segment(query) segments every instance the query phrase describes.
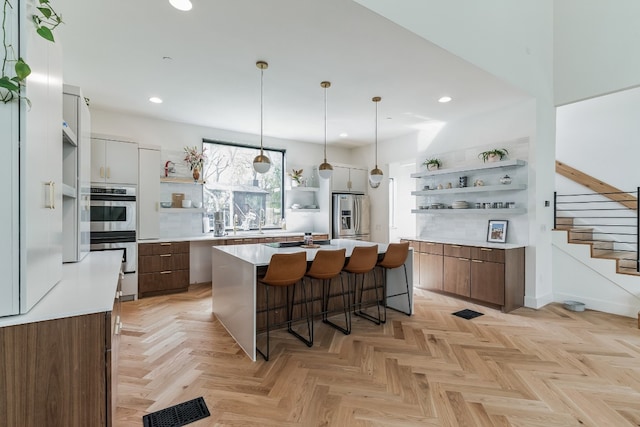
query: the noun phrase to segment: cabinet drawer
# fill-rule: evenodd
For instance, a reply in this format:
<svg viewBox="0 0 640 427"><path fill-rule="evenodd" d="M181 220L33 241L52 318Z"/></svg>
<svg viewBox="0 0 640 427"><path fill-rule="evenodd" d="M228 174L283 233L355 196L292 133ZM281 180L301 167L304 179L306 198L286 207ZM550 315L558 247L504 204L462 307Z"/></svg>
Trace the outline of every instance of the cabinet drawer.
<svg viewBox="0 0 640 427"><path fill-rule="evenodd" d="M448 244L444 244L444 255L447 256L455 257L470 258L471 248L467 246L456 245Z"/></svg>
<svg viewBox="0 0 640 427"><path fill-rule="evenodd" d="M150 273L171 270L189 269L189 253L167 253L169 254L151 255L142 255L138 257L138 270L140 274Z"/></svg>
<svg viewBox="0 0 640 427"><path fill-rule="evenodd" d="M188 288L189 282L189 270L176 270L174 271L166 271L143 274L139 274L139 291L141 295L154 292L175 290L179 290Z"/></svg>
<svg viewBox="0 0 640 427"><path fill-rule="evenodd" d="M439 243L427 242L420 242L420 247L419 251L425 253L427 253L437 255L442 255L443 253L443 244Z"/></svg>
<svg viewBox="0 0 640 427"><path fill-rule="evenodd" d="M147 243L138 245L138 255L157 255L175 253L188 253L190 243L187 241L183 242L177 242L155 243Z"/></svg>
<svg viewBox="0 0 640 427"><path fill-rule="evenodd" d="M505 262L505 254L503 249L485 248L475 247L471 247L471 258L473 259L492 262L503 263Z"/></svg>

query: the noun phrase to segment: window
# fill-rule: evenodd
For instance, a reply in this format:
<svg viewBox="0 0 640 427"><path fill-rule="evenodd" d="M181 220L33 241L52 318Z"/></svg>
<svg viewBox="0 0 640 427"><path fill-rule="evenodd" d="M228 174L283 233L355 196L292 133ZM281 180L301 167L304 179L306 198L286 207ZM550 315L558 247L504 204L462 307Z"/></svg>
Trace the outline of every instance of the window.
<svg viewBox="0 0 640 427"><path fill-rule="evenodd" d="M271 160L272 166L266 174L258 174L252 167L253 160L259 153L258 147L204 139L202 144L207 156L203 169L203 176L206 183L203 186L203 204L210 216L211 227L214 223L214 212L222 212L217 217L223 219L225 229L232 229L235 221L238 228L246 230L258 229L260 219L264 228L280 228L283 212L283 186L284 182L283 169L285 150L264 149L264 154Z"/></svg>

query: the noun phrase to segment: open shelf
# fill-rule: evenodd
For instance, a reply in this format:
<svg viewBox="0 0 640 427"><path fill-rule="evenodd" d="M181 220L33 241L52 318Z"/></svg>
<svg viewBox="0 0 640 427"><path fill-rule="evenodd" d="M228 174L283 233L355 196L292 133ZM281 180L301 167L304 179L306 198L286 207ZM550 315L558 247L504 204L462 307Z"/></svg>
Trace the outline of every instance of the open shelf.
<svg viewBox="0 0 640 427"><path fill-rule="evenodd" d="M159 208L159 212L164 213L176 214L197 213L204 213L206 209L202 208Z"/></svg>
<svg viewBox="0 0 640 427"><path fill-rule="evenodd" d="M318 208L313 209L309 208L287 208L288 211L297 212L318 212L321 210Z"/></svg>
<svg viewBox="0 0 640 427"><path fill-rule="evenodd" d="M75 199L77 196L76 188L66 184L62 184L62 193L63 197L65 197Z"/></svg>
<svg viewBox="0 0 640 427"><path fill-rule="evenodd" d="M526 213L526 209L522 208L494 209L447 209L412 209L410 213L420 214L443 215L451 215L468 214L475 215L479 214L490 215L497 215L495 214L508 215L522 214Z"/></svg>
<svg viewBox="0 0 640 427"><path fill-rule="evenodd" d="M303 187L299 186L297 187L291 187L287 188L288 191L301 192L307 191L307 192L311 191L312 192L317 192L319 189L319 187Z"/></svg>
<svg viewBox="0 0 640 427"><path fill-rule="evenodd" d="M445 189L437 190L439 189L412 191L411 194L417 196L423 196L447 194L455 194L484 192L507 191L518 191L527 189L527 184L506 184L504 185L481 186Z"/></svg>
<svg viewBox="0 0 640 427"><path fill-rule="evenodd" d="M474 166L468 166L444 169L437 169L437 170L412 173L411 178L421 178L439 175L453 174L483 170L502 168L524 166L526 163L522 160L514 159L516 160L509 160L494 162L490 162Z"/></svg>
<svg viewBox="0 0 640 427"><path fill-rule="evenodd" d="M207 183L201 179L197 181L196 182L193 178L187 177L160 177L160 181L164 183L172 183L193 184L202 184Z"/></svg>
<svg viewBox="0 0 640 427"><path fill-rule="evenodd" d="M77 138L74 132L68 127L63 125L62 130L63 141L73 146L77 146Z"/></svg>

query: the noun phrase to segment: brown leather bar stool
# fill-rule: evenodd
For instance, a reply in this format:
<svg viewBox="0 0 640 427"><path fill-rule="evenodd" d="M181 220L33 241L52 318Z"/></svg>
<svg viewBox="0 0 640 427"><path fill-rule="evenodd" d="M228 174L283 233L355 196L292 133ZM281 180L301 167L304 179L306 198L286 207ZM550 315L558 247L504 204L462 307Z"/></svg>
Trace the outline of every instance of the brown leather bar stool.
<svg viewBox="0 0 640 427"><path fill-rule="evenodd" d="M256 349L268 362L270 349L269 294L270 287L286 287L286 298L285 303L287 310L287 331L311 347L313 343L313 329L312 318L309 310L305 287L302 282L303 299L309 333L309 339L303 337L293 330L291 325L293 313L293 307L295 299L295 288L304 276L307 269L306 252L298 252L290 254L274 254L271 258L265 276L257 278L257 281L265 286L266 300L265 298L266 312L266 353L263 353L258 347L256 341ZM289 298L289 289L292 289L291 301Z"/></svg>
<svg viewBox="0 0 640 427"><path fill-rule="evenodd" d="M376 295L376 301L378 314L377 318L367 313L362 310L362 300L365 289L364 287L366 274L374 270L378 257L378 245L370 246L355 246L349 260L343 270L353 275L354 279L353 293L354 295L354 314L378 324L386 322L386 317L382 318L380 303L383 299L384 295L380 296L378 290L377 281L374 274L374 288ZM358 286L358 277L361 277L361 283L359 289ZM383 287L381 292L385 293ZM360 292L358 298L358 289Z"/></svg>
<svg viewBox="0 0 640 427"><path fill-rule="evenodd" d="M341 331L346 335L350 334L351 330L350 301L351 301L349 288L348 284L345 292L344 282L341 274L342 270L345 265L345 258L346 248L336 250L319 250L316 254L311 266L305 276L311 280L315 279L322 280L322 321L327 324ZM343 306L345 317L345 327L336 324L328 319L329 301L331 297L331 288L332 278L340 277Z"/></svg>
<svg viewBox="0 0 640 427"><path fill-rule="evenodd" d="M408 301L408 312L407 312L389 307L394 310L399 311L410 316L412 313L412 306L407 273L405 262L406 262L409 252L409 242L403 242L401 243L390 243L384 256L384 257L377 265L383 269L385 273L389 270L401 267L404 267L406 287L406 292L397 293L392 295L387 295L386 298L397 297L405 294L406 293ZM384 274L383 277L383 287L386 292L386 274ZM384 306L386 307L386 300L385 298Z"/></svg>

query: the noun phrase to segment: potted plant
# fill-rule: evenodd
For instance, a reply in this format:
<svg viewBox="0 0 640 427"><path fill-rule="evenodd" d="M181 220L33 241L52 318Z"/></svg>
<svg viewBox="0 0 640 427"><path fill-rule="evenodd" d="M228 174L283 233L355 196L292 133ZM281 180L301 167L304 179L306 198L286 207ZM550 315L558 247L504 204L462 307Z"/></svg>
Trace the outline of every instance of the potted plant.
<svg viewBox="0 0 640 427"><path fill-rule="evenodd" d="M287 173L291 177L292 181L292 187L296 187L302 184L302 179L303 169L297 170L292 168L292 172Z"/></svg>
<svg viewBox="0 0 640 427"><path fill-rule="evenodd" d="M423 165L425 165L429 171L439 169L441 166L441 162L439 159L435 158L429 158L431 159L426 159L423 163Z"/></svg>
<svg viewBox="0 0 640 427"><path fill-rule="evenodd" d="M502 160L507 157L508 151L505 147L501 149L495 149L482 152L477 156L483 159L483 162L494 162Z"/></svg>

